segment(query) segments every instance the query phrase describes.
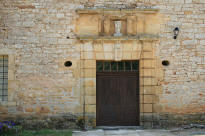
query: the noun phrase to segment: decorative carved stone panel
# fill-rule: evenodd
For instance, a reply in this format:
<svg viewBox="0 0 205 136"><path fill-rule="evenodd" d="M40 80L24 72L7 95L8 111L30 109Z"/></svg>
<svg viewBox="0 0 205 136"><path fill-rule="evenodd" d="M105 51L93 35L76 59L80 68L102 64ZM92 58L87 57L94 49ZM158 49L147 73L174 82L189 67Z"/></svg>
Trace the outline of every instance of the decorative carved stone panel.
<svg viewBox="0 0 205 136"><path fill-rule="evenodd" d="M76 22L76 32L77 36L81 38L84 37L90 37L97 38L101 37L115 39L113 38L128 37L133 37L135 40L137 36L144 35L152 35L156 36L159 33L160 29L160 25L162 21L160 14L159 14L157 9L104 9L79 9L75 11L79 14L79 17Z"/></svg>

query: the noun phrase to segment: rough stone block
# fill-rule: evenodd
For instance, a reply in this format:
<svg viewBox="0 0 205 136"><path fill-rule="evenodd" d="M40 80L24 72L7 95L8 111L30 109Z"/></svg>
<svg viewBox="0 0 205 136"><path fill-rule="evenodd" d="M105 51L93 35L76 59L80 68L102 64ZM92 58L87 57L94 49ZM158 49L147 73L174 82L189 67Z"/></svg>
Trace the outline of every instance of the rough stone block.
<svg viewBox="0 0 205 136"><path fill-rule="evenodd" d="M89 87L94 87L95 85L95 79L88 79L84 81L84 86Z"/></svg>
<svg viewBox="0 0 205 136"><path fill-rule="evenodd" d="M8 80L15 80L15 77L14 70L8 70Z"/></svg>
<svg viewBox="0 0 205 136"><path fill-rule="evenodd" d="M59 13L55 16L58 18L64 18L64 14L63 13Z"/></svg>
<svg viewBox="0 0 205 136"><path fill-rule="evenodd" d="M88 105L96 105L96 96L85 96L85 104Z"/></svg>
<svg viewBox="0 0 205 136"><path fill-rule="evenodd" d="M150 68L154 68L156 63L155 62L153 59L148 59L150 60L146 60L140 61L140 65L141 67Z"/></svg>
<svg viewBox="0 0 205 136"><path fill-rule="evenodd" d="M163 88L160 86L156 86L156 94L162 94L163 92Z"/></svg>
<svg viewBox="0 0 205 136"><path fill-rule="evenodd" d="M140 80L140 85L141 85L144 86L142 85L148 86L152 86L150 85L154 86L158 83L157 82L155 78L144 78Z"/></svg>
<svg viewBox="0 0 205 136"><path fill-rule="evenodd" d="M144 110L144 106L143 108L144 104L140 104L140 114L143 114Z"/></svg>
<svg viewBox="0 0 205 136"><path fill-rule="evenodd" d="M1 104L0 109L0 114L7 113L8 113L8 110L5 106L4 108Z"/></svg>
<svg viewBox="0 0 205 136"><path fill-rule="evenodd" d="M159 113L162 112L162 106L158 104L154 104L153 106L153 110L155 113Z"/></svg>
<svg viewBox="0 0 205 136"><path fill-rule="evenodd" d="M96 113L96 105L86 105L86 109L85 107L86 113Z"/></svg>
<svg viewBox="0 0 205 136"><path fill-rule="evenodd" d="M17 106L17 102L8 101L7 104L8 107L13 106Z"/></svg>
<svg viewBox="0 0 205 136"><path fill-rule="evenodd" d="M143 105L144 107L144 112L147 113L153 112L152 109L152 107L153 109L152 104L145 104Z"/></svg>
<svg viewBox="0 0 205 136"><path fill-rule="evenodd" d="M153 57L153 52L142 52L142 56L141 54L142 58L146 58L153 59L154 55Z"/></svg>
<svg viewBox="0 0 205 136"><path fill-rule="evenodd" d="M140 88L140 94L151 94L149 95L154 94L156 93L156 86L144 86Z"/></svg>
<svg viewBox="0 0 205 136"><path fill-rule="evenodd" d="M90 78L95 78L96 76L96 70L94 69L81 69L81 77Z"/></svg>
<svg viewBox="0 0 205 136"><path fill-rule="evenodd" d="M149 104L154 102L154 95L143 95L144 97L144 103L148 103Z"/></svg>
<svg viewBox="0 0 205 136"><path fill-rule="evenodd" d="M34 112L34 109L32 108L25 108L25 112Z"/></svg>
<svg viewBox="0 0 205 136"><path fill-rule="evenodd" d="M155 69L142 69L140 73L140 76L143 77L155 77L156 76L156 72Z"/></svg>
<svg viewBox="0 0 205 136"><path fill-rule="evenodd" d="M94 87L85 87L85 92L87 96L96 96L96 88Z"/></svg>
<svg viewBox="0 0 205 136"><path fill-rule="evenodd" d="M35 113L42 114L46 114L50 112L50 109L47 107L37 106L35 110L37 112Z"/></svg>
<svg viewBox="0 0 205 136"><path fill-rule="evenodd" d="M88 68L95 69L96 67L96 61L94 60L83 60L85 61L81 61L81 66L84 66L82 67L87 69Z"/></svg>

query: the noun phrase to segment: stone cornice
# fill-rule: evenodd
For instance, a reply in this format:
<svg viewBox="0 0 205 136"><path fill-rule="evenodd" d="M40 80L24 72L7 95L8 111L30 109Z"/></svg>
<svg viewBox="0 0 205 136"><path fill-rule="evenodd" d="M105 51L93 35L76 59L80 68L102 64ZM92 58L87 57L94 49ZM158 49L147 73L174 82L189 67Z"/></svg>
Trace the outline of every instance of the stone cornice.
<svg viewBox="0 0 205 136"><path fill-rule="evenodd" d="M78 36L77 39L82 40L120 40L118 41L123 40L121 41L126 40L136 40L143 41L150 40L154 41L159 40L160 37L158 35L146 34L140 34L142 35L130 36L122 36L118 37L110 36Z"/></svg>
<svg viewBox="0 0 205 136"><path fill-rule="evenodd" d="M113 9L107 8L109 9L105 8L107 9L90 9L86 8L88 9L84 8L86 9L78 9L75 11L79 14L106 14L121 13L129 14L142 13L154 14L156 13L160 10L159 9L149 8L143 8L127 9Z"/></svg>

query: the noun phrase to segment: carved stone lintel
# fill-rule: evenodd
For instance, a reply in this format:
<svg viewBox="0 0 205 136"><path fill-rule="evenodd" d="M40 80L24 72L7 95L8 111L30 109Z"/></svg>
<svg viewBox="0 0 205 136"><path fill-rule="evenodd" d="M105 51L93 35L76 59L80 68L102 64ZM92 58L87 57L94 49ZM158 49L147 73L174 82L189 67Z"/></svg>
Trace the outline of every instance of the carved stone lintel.
<svg viewBox="0 0 205 136"><path fill-rule="evenodd" d="M114 57L115 61L121 61L122 59L122 47L120 43L116 43L118 44L115 44L115 59Z"/></svg>

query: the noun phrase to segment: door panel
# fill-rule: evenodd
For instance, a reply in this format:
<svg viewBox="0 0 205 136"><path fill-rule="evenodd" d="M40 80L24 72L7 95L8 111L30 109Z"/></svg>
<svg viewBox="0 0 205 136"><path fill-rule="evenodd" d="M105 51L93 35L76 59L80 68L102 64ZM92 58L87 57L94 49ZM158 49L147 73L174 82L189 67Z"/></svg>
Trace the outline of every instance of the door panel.
<svg viewBox="0 0 205 136"><path fill-rule="evenodd" d="M97 72L97 121L96 119L97 126L135 126L139 125L139 74L136 70L135 72Z"/></svg>

